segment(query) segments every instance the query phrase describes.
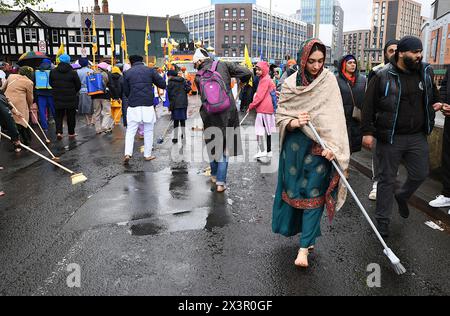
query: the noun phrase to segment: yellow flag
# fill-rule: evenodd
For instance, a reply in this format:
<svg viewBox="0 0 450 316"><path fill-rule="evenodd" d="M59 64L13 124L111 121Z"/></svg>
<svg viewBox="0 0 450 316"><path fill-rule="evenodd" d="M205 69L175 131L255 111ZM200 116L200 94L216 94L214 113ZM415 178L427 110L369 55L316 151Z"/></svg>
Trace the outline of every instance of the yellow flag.
<svg viewBox="0 0 450 316"><path fill-rule="evenodd" d="M110 38L111 56L111 60L112 64L110 65L114 66L113 61L114 63L115 42L114 44L114 19L112 15L110 18Z"/></svg>
<svg viewBox="0 0 450 316"><path fill-rule="evenodd" d="M57 50L56 59L56 64L58 65L60 62L59 57L65 53L65 48L63 43L61 43L61 45L58 51Z"/></svg>
<svg viewBox="0 0 450 316"><path fill-rule="evenodd" d="M127 61L128 59L127 41L125 25L123 16L122 14L122 19L121 36L121 46L124 52L125 58Z"/></svg>
<svg viewBox="0 0 450 316"><path fill-rule="evenodd" d="M151 37L149 21L148 15L147 17L146 33L145 36L145 43L144 48L146 56L148 56L148 48L151 43Z"/></svg>
<svg viewBox="0 0 450 316"><path fill-rule="evenodd" d="M96 55L98 51L98 41L96 27L95 17L93 14L93 18L92 31L93 32L91 40L92 44L92 47L93 55Z"/></svg>
<svg viewBox="0 0 450 316"><path fill-rule="evenodd" d="M247 46L246 44L245 46L245 57L243 65L247 67L247 68L253 72L253 66L249 53ZM249 82L249 84L252 88L253 86L253 78L251 78Z"/></svg>
<svg viewBox="0 0 450 316"><path fill-rule="evenodd" d="M170 31L170 27L169 16L167 19L167 38L170 39L171 35Z"/></svg>

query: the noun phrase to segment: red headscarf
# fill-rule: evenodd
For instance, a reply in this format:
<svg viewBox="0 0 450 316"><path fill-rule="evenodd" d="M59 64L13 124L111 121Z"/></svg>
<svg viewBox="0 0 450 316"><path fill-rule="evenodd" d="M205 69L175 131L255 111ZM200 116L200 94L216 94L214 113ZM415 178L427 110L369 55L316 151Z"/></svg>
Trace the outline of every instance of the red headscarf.
<svg viewBox="0 0 450 316"><path fill-rule="evenodd" d="M354 57L350 55L343 59L342 64L341 71L345 78L350 82L352 86L354 86L356 82L356 76L354 73L353 75L348 73L346 70L346 68L348 61L353 60L357 61L356 60Z"/></svg>

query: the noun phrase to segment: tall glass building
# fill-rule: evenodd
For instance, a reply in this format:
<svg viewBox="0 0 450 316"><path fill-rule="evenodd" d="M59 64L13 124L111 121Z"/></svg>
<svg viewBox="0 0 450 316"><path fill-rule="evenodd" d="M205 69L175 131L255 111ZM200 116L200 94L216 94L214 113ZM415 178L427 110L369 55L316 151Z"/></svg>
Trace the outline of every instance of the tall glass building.
<svg viewBox="0 0 450 316"><path fill-rule="evenodd" d="M316 16L316 0L301 0L301 20L307 23L315 24ZM333 24L334 18L334 8L336 0L321 0L321 24Z"/></svg>
<svg viewBox="0 0 450 316"><path fill-rule="evenodd" d="M332 59L337 60L341 58L343 53L343 39L344 17L344 12L338 0L321 0L321 4L320 9L321 13L320 20L320 32L319 37L324 43L332 48ZM316 0L301 0L301 9L299 12L300 19L306 23L315 24L316 20Z"/></svg>

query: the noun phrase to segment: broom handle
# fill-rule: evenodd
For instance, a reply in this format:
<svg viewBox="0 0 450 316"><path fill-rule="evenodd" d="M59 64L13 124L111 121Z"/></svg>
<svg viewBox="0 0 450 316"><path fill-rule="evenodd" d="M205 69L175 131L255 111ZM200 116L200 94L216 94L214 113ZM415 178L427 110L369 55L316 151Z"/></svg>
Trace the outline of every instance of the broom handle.
<svg viewBox="0 0 450 316"><path fill-rule="evenodd" d="M249 112L248 112L240 123L241 126L245 121L249 115L251 113Z"/></svg>
<svg viewBox="0 0 450 316"><path fill-rule="evenodd" d="M333 159L332 163L335 169L336 169L345 185L350 192L353 197L361 210L366 219L369 223L378 238L385 249L385 250L389 250L389 248L376 227L356 194L352 188L337 162ZM324 143L317 131L310 121L307 125L310 127L314 134L316 138L319 142L322 148L327 149L327 147Z"/></svg>
<svg viewBox="0 0 450 316"><path fill-rule="evenodd" d="M47 142L48 140L49 142L49 140L37 118L33 111L31 111L31 112L33 116L33 117L37 123L40 129L40 130L45 138Z"/></svg>
<svg viewBox="0 0 450 316"><path fill-rule="evenodd" d="M50 150L40 138L37 134L31 127L27 121L22 116L22 120L26 125L28 129L30 129L35 136L44 147L49 153L53 158L56 158L52 152ZM9 101L9 102L11 105L16 111L18 113L22 115L21 113L14 105L14 104Z"/></svg>
<svg viewBox="0 0 450 316"><path fill-rule="evenodd" d="M71 174L72 175L76 174L75 173L67 168L55 162L39 153L27 146L21 143L20 142L20 146L25 149L36 155L45 160L58 167ZM1 132L0 131L0 135L10 140L12 139L7 135Z"/></svg>

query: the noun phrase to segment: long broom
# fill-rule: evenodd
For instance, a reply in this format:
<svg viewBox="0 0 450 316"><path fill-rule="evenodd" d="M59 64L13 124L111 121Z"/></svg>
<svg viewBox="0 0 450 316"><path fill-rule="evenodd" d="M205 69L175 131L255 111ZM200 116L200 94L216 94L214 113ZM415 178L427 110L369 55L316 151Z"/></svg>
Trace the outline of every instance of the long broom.
<svg viewBox="0 0 450 316"><path fill-rule="evenodd" d="M170 121L164 132L162 136L160 136L157 140L157 144L162 144L164 143L164 139L168 132L170 127L171 127L173 121L171 119Z"/></svg>
<svg viewBox="0 0 450 316"><path fill-rule="evenodd" d="M54 161L46 157L27 146L23 144L20 144L21 147L27 150L41 158L45 160L67 172L71 174L72 185L76 185L80 183L82 183L88 180L87 178L84 174L80 173L77 174L74 172ZM0 135L10 140L11 142L11 138L7 135L1 132L0 131Z"/></svg>
<svg viewBox="0 0 450 316"><path fill-rule="evenodd" d="M401 263L400 260L388 246L380 234L361 202L349 183L341 169L335 160L333 160L332 163L335 169L336 169L345 185L348 189L358 205L367 220L384 248L384 253L390 260L394 270L398 275L402 275L406 273L406 269L404 267ZM309 122L308 125L311 129L322 147L322 148L327 149L327 147L324 143L317 131L311 122Z"/></svg>
<svg viewBox="0 0 450 316"><path fill-rule="evenodd" d="M25 123L27 127L35 136L38 140L44 147L52 157L52 160L55 161L60 161L60 158L56 157L51 151L48 147L41 139L34 130L25 119L22 115L21 120ZM11 106L15 109L17 113L21 114L11 101L8 100Z"/></svg>
<svg viewBox="0 0 450 316"><path fill-rule="evenodd" d="M34 113L34 112L31 111L32 114L34 119L37 123L37 124L45 139L47 144L50 144L51 142L48 138L41 125L39 122L39 121Z"/></svg>

